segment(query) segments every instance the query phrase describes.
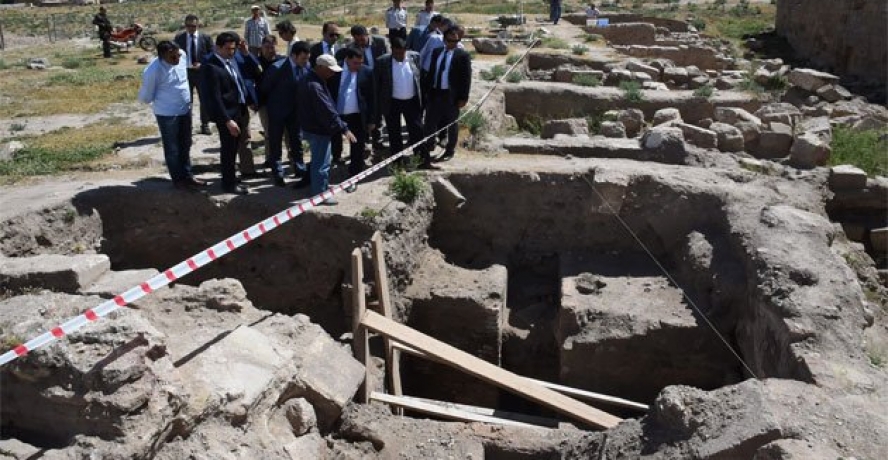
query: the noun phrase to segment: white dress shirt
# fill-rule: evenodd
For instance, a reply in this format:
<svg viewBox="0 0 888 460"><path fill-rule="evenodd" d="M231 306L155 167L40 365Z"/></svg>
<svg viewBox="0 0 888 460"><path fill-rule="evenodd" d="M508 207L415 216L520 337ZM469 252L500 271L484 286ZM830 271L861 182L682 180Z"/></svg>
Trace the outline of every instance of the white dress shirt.
<svg viewBox="0 0 888 460"><path fill-rule="evenodd" d="M344 89L345 100L343 108L342 115L346 115L358 113L360 112L358 101L357 86L358 72L352 72L348 87ZM349 71L347 69L343 71L340 82L341 87L346 84L346 75Z"/></svg>
<svg viewBox="0 0 888 460"><path fill-rule="evenodd" d="M392 97L399 100L409 100L416 96L414 81L414 74L408 58L406 58L402 62L392 59L392 80L393 84Z"/></svg>
<svg viewBox="0 0 888 460"><path fill-rule="evenodd" d="M450 65L452 58L453 52L452 50L444 49L438 59L436 70L436 78L443 65L443 72L439 84L439 89L449 89L449 77Z"/></svg>

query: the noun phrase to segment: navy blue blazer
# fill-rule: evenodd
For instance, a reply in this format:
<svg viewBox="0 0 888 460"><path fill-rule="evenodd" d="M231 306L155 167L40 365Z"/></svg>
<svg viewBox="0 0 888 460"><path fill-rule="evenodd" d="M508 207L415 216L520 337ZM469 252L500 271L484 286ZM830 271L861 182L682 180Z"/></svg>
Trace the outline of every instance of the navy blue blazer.
<svg viewBox="0 0 888 460"><path fill-rule="evenodd" d="M307 76L310 71L307 67L301 69L301 78L297 79L294 75L294 66L290 58L284 58L273 63L265 71L260 89L269 117L276 117L285 118L296 111L296 99L300 82Z"/></svg>
<svg viewBox="0 0 888 460"><path fill-rule="evenodd" d="M217 124L224 124L229 120L237 119L240 115L241 108L239 98L239 91L235 82L225 65L215 54L209 54L203 64L201 73L200 91L201 103L205 104L208 117ZM234 69L244 83L246 105L255 104L255 87L249 83L242 73L239 65L234 65Z"/></svg>
<svg viewBox="0 0 888 460"><path fill-rule="evenodd" d="M363 65L357 73L357 80L358 100L359 110L362 116L362 121L365 126L376 122L375 105L375 85L372 71ZM338 101L339 91L342 75L348 71L343 62L343 71L335 74L326 82L335 105Z"/></svg>

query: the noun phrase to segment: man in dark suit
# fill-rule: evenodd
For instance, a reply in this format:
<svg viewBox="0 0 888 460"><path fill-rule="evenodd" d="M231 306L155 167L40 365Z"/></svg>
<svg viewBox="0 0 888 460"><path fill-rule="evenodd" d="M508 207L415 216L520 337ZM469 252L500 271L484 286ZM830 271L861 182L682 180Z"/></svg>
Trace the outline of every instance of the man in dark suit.
<svg viewBox="0 0 888 460"><path fill-rule="evenodd" d="M403 150L402 115L407 126L409 143L413 145L422 139L422 106L423 102L419 53L407 50L406 42L401 37L393 37L391 41L392 52L379 58L374 69L374 77L376 84L376 98L377 126L380 118L384 118L388 129L391 154L397 153Z"/></svg>
<svg viewBox="0 0 888 460"><path fill-rule="evenodd" d="M384 36L372 35L368 32L367 28L361 25L351 26L350 33L352 37L352 42L350 46L358 48L364 55L364 65L372 70L377 59L388 52ZM374 149L379 149L382 147L380 126L377 124L370 133ZM336 59L341 63L344 59L344 52L345 48L337 52Z"/></svg>
<svg viewBox="0 0 888 460"><path fill-rule="evenodd" d="M468 53L457 46L463 31L461 26L455 25L444 31L445 47L436 49L432 54L429 71L425 76L423 93L428 95L424 128L425 134L429 135L451 123L447 130L448 138L444 153L436 161L446 161L453 158L458 139L458 127L455 122L459 115L459 110L467 104L471 86L471 59ZM423 159L422 168L432 169L430 152L434 145L430 140L421 151Z"/></svg>
<svg viewBox="0 0 888 460"><path fill-rule="evenodd" d="M364 169L364 151L367 139L367 134L373 129L376 118L374 110L375 98L373 72L364 65L364 53L358 47L350 47L345 49L344 70L334 75L327 81L330 93L333 98L339 116L347 125L356 138L350 145L349 177L356 175ZM342 146L342 139L339 135L332 139L333 158L341 158Z"/></svg>
<svg viewBox="0 0 888 460"><path fill-rule="evenodd" d="M318 56L325 54L328 54L335 57L337 51L341 48L336 44L341 37L337 23L332 22L325 22L322 26L322 40L310 47L310 56L309 60L311 67L315 67Z"/></svg>
<svg viewBox="0 0 888 460"><path fill-rule="evenodd" d="M215 52L208 56L202 67L201 78L201 94L204 95L208 117L216 124L220 140L222 179L222 188L227 193L246 194L250 191L244 186L237 183L235 160L238 152L238 145L250 136L248 130L249 117L248 106L254 103L250 92L234 58L241 38L234 32L223 32L216 37Z"/></svg>
<svg viewBox="0 0 888 460"><path fill-rule="evenodd" d="M188 69L188 78L192 101L194 101L194 90L200 81L200 66L205 56L213 51L213 42L211 36L199 31L199 20L196 15L190 14L185 17L184 22L185 30L177 34L174 39L174 43L178 45L180 49L186 52L186 56ZM209 122L203 102L201 98L200 111L200 134L210 135Z"/></svg>
<svg viewBox="0 0 888 460"><path fill-rule="evenodd" d="M293 161L294 174L303 179L299 184L307 185L309 180L303 156L297 109L297 96L299 83L308 75L309 46L306 42L296 42L291 46L289 58L277 61L266 70L260 90L265 97L268 120L268 132L269 150L266 154L266 162L271 168L275 186L285 186L282 162L282 142L285 131L289 139L289 147L295 151Z"/></svg>

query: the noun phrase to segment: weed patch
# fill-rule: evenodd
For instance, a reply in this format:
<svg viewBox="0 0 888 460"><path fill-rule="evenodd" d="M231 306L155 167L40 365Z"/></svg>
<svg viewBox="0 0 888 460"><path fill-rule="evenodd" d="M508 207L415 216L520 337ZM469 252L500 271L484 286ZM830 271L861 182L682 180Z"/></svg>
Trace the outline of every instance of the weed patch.
<svg viewBox="0 0 888 460"><path fill-rule="evenodd" d="M400 168L393 171L393 179L389 187L389 191L394 198L408 204L412 203L421 194L425 187L425 183L422 177L416 173L409 173Z"/></svg>
<svg viewBox="0 0 888 460"><path fill-rule="evenodd" d="M888 175L888 156L886 152L888 148L888 133L874 130L858 131L845 127L838 127L833 131L832 152L829 162L831 165L846 164L852 164L866 171L868 175Z"/></svg>

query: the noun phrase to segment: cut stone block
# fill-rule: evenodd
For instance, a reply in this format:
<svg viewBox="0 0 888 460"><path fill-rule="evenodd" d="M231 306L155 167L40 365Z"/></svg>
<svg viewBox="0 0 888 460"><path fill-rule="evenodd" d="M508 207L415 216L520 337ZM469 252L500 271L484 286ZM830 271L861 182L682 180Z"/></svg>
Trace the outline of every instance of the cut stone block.
<svg viewBox="0 0 888 460"><path fill-rule="evenodd" d="M867 179L867 175L865 171L852 165L839 165L830 168L829 185L830 189L834 191L839 190L860 190L866 187Z"/></svg>
<svg viewBox="0 0 888 460"><path fill-rule="evenodd" d="M85 288L81 289L81 293L89 295L96 295L105 298L112 298L117 295L122 293L131 288L140 284L157 275L159 271L155 269L144 269L140 270L110 271L100 277L96 282Z"/></svg>
<svg viewBox="0 0 888 460"><path fill-rule="evenodd" d="M60 292L75 293L87 286L91 285L110 269L110 262L107 256L101 254L97 255L79 255L69 256L48 254L27 257L13 258L0 258L0 287L7 290L18 291L27 288L41 288Z"/></svg>
<svg viewBox="0 0 888 460"><path fill-rule="evenodd" d="M718 149L725 152L736 152L744 150L744 140L742 132L738 129L728 124L719 122L716 122L709 126L711 130L717 133L718 139Z"/></svg>
<svg viewBox="0 0 888 460"><path fill-rule="evenodd" d="M656 126L669 122L674 121L683 122L680 111L676 108L664 108L656 111L653 117L652 122L653 125Z"/></svg>
<svg viewBox="0 0 888 460"><path fill-rule="evenodd" d="M542 128L541 137L544 139L551 139L557 134L580 135L584 135L588 134L588 122L583 118L571 118L573 119L556 120L552 120L545 123Z"/></svg>
<svg viewBox="0 0 888 460"><path fill-rule="evenodd" d="M751 153L759 158L782 158L788 156L793 140L793 136L792 127L783 123L771 122L768 130L761 132L759 139L759 144L757 149Z"/></svg>
<svg viewBox="0 0 888 460"><path fill-rule="evenodd" d="M703 148L716 148L718 141L718 135L713 131L685 123L675 123L671 125L682 130L685 139L691 144Z"/></svg>
<svg viewBox="0 0 888 460"><path fill-rule="evenodd" d="M811 92L815 92L822 87L829 84L838 83L839 77L824 72L820 72L812 69L792 69L788 76L789 83Z"/></svg>

